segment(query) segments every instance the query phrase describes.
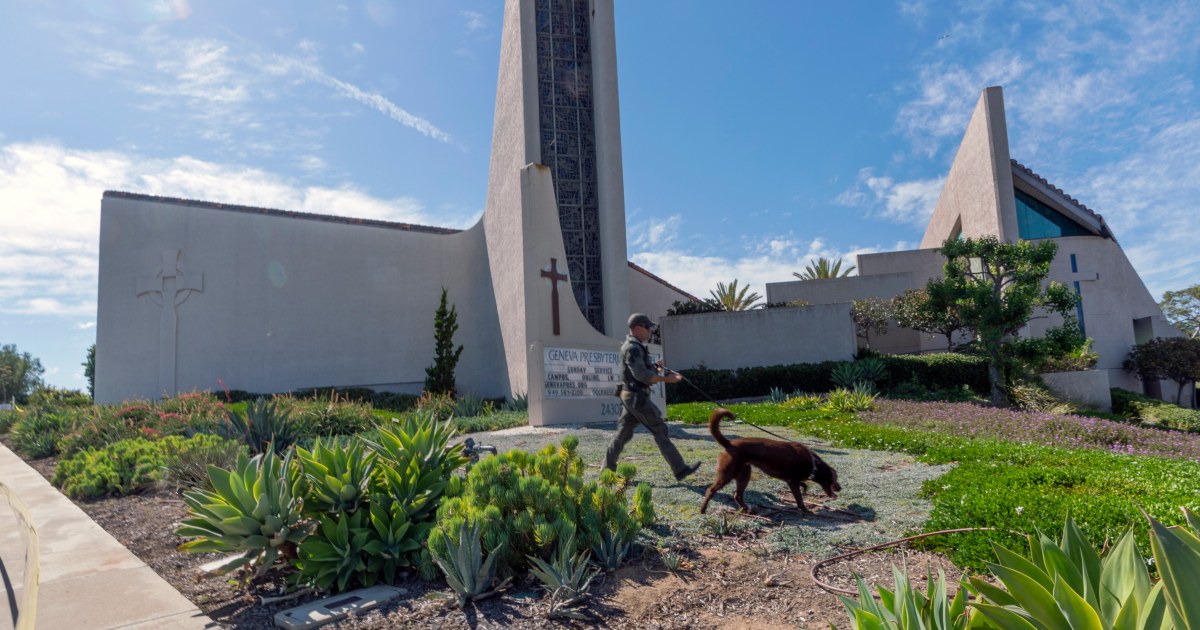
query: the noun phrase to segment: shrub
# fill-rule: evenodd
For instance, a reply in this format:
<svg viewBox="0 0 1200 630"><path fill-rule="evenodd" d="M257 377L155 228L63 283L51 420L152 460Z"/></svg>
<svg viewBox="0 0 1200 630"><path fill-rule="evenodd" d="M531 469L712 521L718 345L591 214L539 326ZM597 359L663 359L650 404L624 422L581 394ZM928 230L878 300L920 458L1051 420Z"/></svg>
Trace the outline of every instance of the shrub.
<svg viewBox="0 0 1200 630"><path fill-rule="evenodd" d="M918 355L885 355L879 358L885 363L887 374L881 386L886 392L899 385L915 381L933 391L942 390L959 390L964 384L978 395L985 396L990 392L987 360L981 357L957 353L933 353Z"/></svg>
<svg viewBox="0 0 1200 630"><path fill-rule="evenodd" d="M65 412L34 408L25 413L9 430L9 439L14 449L21 454L34 459L48 457L58 453L58 444L67 429L69 419Z"/></svg>
<svg viewBox="0 0 1200 630"><path fill-rule="evenodd" d="M668 316L698 314L705 313L722 312L726 309L717 301L711 298L707 298L701 301L675 301L665 314Z"/></svg>
<svg viewBox="0 0 1200 630"><path fill-rule="evenodd" d="M455 369L463 351L463 346L459 345L456 350L453 345L453 336L458 328L456 307L447 303L448 290L442 287L439 305L435 312L434 327L435 354L434 363L426 369L425 391L437 394L454 394L456 388L455 377Z"/></svg>
<svg viewBox="0 0 1200 630"><path fill-rule="evenodd" d="M9 409L7 410L0 410L0 435L7 434L13 425L23 417L23 412L18 411L15 409Z"/></svg>
<svg viewBox="0 0 1200 630"><path fill-rule="evenodd" d="M326 436L358 433L374 428L377 419L368 404L348 400L335 392L327 397L298 398L291 396L274 397L273 401L278 407L279 412L288 415L296 426L298 436Z"/></svg>
<svg viewBox="0 0 1200 630"><path fill-rule="evenodd" d="M528 410L528 395L525 393L517 393L510 399L506 399L502 404L500 410L505 411L523 412Z"/></svg>
<svg viewBox="0 0 1200 630"><path fill-rule="evenodd" d="M860 383L852 390L842 388L836 389L829 393L824 408L836 412L844 412L849 413L870 410L874 408L874 404L877 394L870 388L862 387Z"/></svg>
<svg viewBox="0 0 1200 630"><path fill-rule="evenodd" d="M470 417L491 415L495 409L494 404L472 393L467 393L457 398L454 402L453 415L456 417Z"/></svg>
<svg viewBox="0 0 1200 630"><path fill-rule="evenodd" d="M91 498L112 494L126 495L147 488L159 479L164 462L163 449L156 443L139 438L120 441L102 449L88 450L64 459L57 465L52 482L71 498Z"/></svg>
<svg viewBox="0 0 1200 630"><path fill-rule="evenodd" d="M259 398L248 403L244 414L232 408L228 410L226 424L218 429L218 434L229 439L236 440L246 444L254 454L272 450L277 453L284 452L301 436L297 425L291 421L290 412L286 409L280 409L278 401Z"/></svg>
<svg viewBox="0 0 1200 630"><path fill-rule="evenodd" d="M210 480L208 470L210 466L225 469L233 469L239 457L247 453L247 447L241 443L209 434L197 434L188 439L169 437L159 443L164 451L161 479L163 483L176 488L191 489L196 488L211 490Z"/></svg>
<svg viewBox="0 0 1200 630"><path fill-rule="evenodd" d="M580 550L606 545L627 548L641 528L640 521L651 517L644 505L651 500L649 487L639 493L632 511L627 504L626 492L637 470L632 466L622 466L623 476L605 469L597 482L583 482L583 462L575 451L579 439L569 436L558 446L549 445L535 454L515 450L481 460L470 469L464 482L452 488L438 510L438 532L431 534L428 543L435 557L446 557L446 536L454 546L462 543L453 537L465 526L480 527L483 547L494 549L499 574L507 577L527 567L527 556L546 558L557 542L574 535Z"/></svg>
<svg viewBox="0 0 1200 630"><path fill-rule="evenodd" d="M1009 399L1014 407L1026 411L1043 412L1055 415L1071 414L1075 412L1074 404L1061 400L1045 386L1039 383L1028 382L1015 384L1009 387L1008 392Z"/></svg>
<svg viewBox="0 0 1200 630"><path fill-rule="evenodd" d="M781 408L789 410L809 411L821 408L825 404L825 399L821 396L817 394L806 394L802 393L797 395L792 396L779 405Z"/></svg>
<svg viewBox="0 0 1200 630"><path fill-rule="evenodd" d="M527 425L529 421L527 412L523 411L518 412L512 411L500 411L489 415L469 417L455 417L451 420L461 433L471 433L487 431L493 431Z"/></svg>
<svg viewBox="0 0 1200 630"><path fill-rule="evenodd" d="M81 391L43 385L34 390L28 398L28 405L32 407L52 407L56 408L67 407L91 407L92 403L91 397Z"/></svg>
<svg viewBox="0 0 1200 630"><path fill-rule="evenodd" d="M417 399L416 406L416 412L420 414L430 415L439 419L447 419L454 415L455 403L453 395L449 393L437 393L425 392Z"/></svg>
<svg viewBox="0 0 1200 630"><path fill-rule="evenodd" d="M1113 412L1148 425L1200 433L1200 410L1189 409L1121 388L1111 388Z"/></svg>

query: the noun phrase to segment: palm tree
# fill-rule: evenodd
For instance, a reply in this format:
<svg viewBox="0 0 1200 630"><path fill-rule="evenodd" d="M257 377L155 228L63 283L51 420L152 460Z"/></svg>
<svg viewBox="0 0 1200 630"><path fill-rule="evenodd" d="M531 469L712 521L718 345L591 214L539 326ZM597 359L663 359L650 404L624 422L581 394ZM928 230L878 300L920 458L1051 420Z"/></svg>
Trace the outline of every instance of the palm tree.
<svg viewBox="0 0 1200 630"><path fill-rule="evenodd" d="M749 285L742 286L739 291L738 280L734 279L729 285L719 282L715 291L709 291L712 298L728 311L739 311L753 309L762 296L755 292L748 293Z"/></svg>
<svg viewBox="0 0 1200 630"><path fill-rule="evenodd" d="M815 261L810 263L805 269L804 273L793 272L793 275L801 280L823 279L845 277L850 276L851 272L856 269L856 265L851 265L843 271L841 268L844 261L840 257L835 260L820 257Z"/></svg>

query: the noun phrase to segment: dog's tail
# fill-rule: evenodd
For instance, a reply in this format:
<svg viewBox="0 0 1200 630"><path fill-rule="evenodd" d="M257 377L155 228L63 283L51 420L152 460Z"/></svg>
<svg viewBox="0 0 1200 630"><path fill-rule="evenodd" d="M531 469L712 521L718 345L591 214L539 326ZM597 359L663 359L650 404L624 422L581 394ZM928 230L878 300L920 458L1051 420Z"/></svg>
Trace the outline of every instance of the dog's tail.
<svg viewBox="0 0 1200 630"><path fill-rule="evenodd" d="M719 426L722 419L727 418L733 418L734 414L727 409L719 407L712 412L709 422L709 427L710 431L717 443L721 445L726 450L732 453L735 450L732 444L720 431Z"/></svg>

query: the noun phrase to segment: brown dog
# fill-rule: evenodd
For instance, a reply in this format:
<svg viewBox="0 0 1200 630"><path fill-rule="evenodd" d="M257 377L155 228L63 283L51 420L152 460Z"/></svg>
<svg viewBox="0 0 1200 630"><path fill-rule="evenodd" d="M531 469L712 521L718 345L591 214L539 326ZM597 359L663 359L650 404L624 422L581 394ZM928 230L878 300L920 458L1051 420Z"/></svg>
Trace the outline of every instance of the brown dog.
<svg viewBox="0 0 1200 630"><path fill-rule="evenodd" d="M840 490L836 470L823 461L817 454L802 444L762 438L742 438L731 440L724 437L718 428L722 418L733 418L733 413L723 408L718 408L710 415L709 428L714 438L725 450L718 458L716 479L706 493L700 508L700 513L705 513L712 496L730 482L736 480L737 484L734 500L742 510L751 511L744 501L744 492L750 480L753 466L765 473L787 483L801 511L809 512L802 499L809 480L817 482L830 498L835 498Z"/></svg>

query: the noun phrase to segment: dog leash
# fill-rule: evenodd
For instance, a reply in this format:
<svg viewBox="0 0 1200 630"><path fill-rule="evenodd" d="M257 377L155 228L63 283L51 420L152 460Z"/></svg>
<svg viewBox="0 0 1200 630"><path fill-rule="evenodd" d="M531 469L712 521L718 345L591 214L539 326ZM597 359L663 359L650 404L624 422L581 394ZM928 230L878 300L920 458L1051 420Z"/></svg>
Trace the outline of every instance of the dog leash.
<svg viewBox="0 0 1200 630"><path fill-rule="evenodd" d="M687 383L703 396L710 402L718 407L727 409L734 418L739 421L786 442L794 442L794 439L786 438L753 423L739 416L731 410L729 410L710 396L703 390L680 372L664 367L665 371L679 375L683 381Z"/></svg>

